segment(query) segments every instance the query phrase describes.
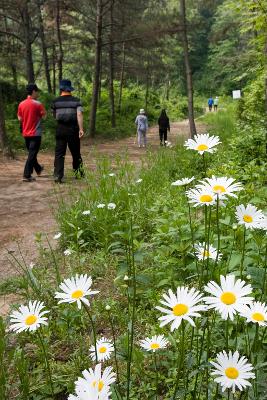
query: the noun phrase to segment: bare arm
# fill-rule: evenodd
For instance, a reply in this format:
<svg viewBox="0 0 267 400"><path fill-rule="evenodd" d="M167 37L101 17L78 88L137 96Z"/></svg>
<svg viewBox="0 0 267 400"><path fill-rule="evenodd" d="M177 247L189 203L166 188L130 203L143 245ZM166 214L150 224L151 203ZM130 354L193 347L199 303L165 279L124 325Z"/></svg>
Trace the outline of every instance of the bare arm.
<svg viewBox="0 0 267 400"><path fill-rule="evenodd" d="M77 110L77 117L79 129L79 138L83 137L84 133L83 124L83 114L82 112Z"/></svg>

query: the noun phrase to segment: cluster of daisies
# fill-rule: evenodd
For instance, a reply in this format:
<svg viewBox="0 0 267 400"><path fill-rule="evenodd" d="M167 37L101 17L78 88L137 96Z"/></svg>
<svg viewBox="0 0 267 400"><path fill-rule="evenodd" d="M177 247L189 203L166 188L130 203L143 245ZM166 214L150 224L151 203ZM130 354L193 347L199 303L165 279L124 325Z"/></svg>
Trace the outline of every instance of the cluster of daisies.
<svg viewBox="0 0 267 400"><path fill-rule="evenodd" d="M251 322L263 327L267 327L267 304L255 301L251 295L253 287L240 279L236 279L234 275L220 276L220 285L212 280L203 288L208 295L207 297L194 288L178 287L176 293L170 290L165 294L160 302L161 306L155 307L165 315L159 317L160 327L171 324L171 332L180 327L183 320L188 322L193 326L195 326L194 318L201 317L201 313L213 309L218 312L224 320L229 319L233 321L236 315L242 318L245 318L247 323ZM255 378L252 366L244 356L240 356L238 352L231 352L227 353L224 351L217 354L216 361L211 363L215 369L210 373L216 377L214 381L222 385L222 390L229 389L235 392L236 387L240 390L251 385L248 378ZM157 342L158 346L161 346L160 341ZM154 349L157 343L153 343ZM161 341L165 338L161 336ZM162 347L166 347L165 343Z"/></svg>
<svg viewBox="0 0 267 400"><path fill-rule="evenodd" d="M156 308L165 315L159 317L160 327L170 324L171 332L179 328L183 320L195 326L194 318L201 317L201 313L214 308L224 320L229 319L233 320L237 314L250 322L263 326L267 326L267 304L253 301L251 285L230 275L220 277L220 285L213 281L209 282L204 288L208 296L204 295L194 288L178 287L176 293L171 290L162 296L161 305ZM83 378L79 378L75 383L75 395L70 395L68 400L99 399L108 399L110 394L110 386L116 379L111 367L106 368L101 373L101 363L109 359L114 351L114 346L111 340L103 337L96 341L96 346L91 346L89 352L91 359L99 362L95 368L83 371ZM222 389L230 388L234 391L237 386L240 390L250 385L249 378L254 378L251 365L245 357L240 357L238 352L232 353L221 352L217 355L216 362L210 362L216 369L212 371L212 375L219 375L214 380L222 385ZM89 298L99 292L91 289L93 279L85 274L66 279L58 287L62 290L54 294L59 303L76 303L80 310L83 302L86 306L90 306ZM19 333L23 331L35 332L41 325L48 325L47 311L43 303L38 301L30 301L27 306L20 306L18 310L13 312L10 319L10 330ZM163 334L146 338L140 342L141 347L148 351L154 352L167 347L169 343Z"/></svg>

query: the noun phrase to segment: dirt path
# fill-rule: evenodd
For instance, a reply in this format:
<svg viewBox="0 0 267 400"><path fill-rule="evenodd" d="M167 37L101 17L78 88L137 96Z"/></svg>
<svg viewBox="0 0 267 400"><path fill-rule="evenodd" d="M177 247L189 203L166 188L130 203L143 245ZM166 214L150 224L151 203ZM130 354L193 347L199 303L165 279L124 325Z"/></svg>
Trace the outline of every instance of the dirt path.
<svg viewBox="0 0 267 400"><path fill-rule="evenodd" d="M0 182L0 283L8 278L17 274L17 271L10 261L12 253L18 256L19 252L18 245L27 263L34 262L37 253L37 249L35 241L36 234L40 233L44 233L51 237L56 230L56 224L53 214L53 205L56 205L56 192L66 190L64 185L60 186L54 184L52 176L53 162L53 153L40 153L38 159L41 164L45 166L45 173L33 183L26 183L22 182L22 173L24 166L25 156L21 156L14 160L0 160L0 167L1 171ZM109 155L122 154L123 151L128 150L129 159L136 163L140 163L140 158L146 153L145 149L139 149L135 143L135 138L131 137L117 141L109 141L93 143L83 142L82 151L82 155L86 166L91 168L95 165L94 156L95 150L98 154ZM188 136L189 131L188 120L172 124L171 129L171 133L167 139L174 144L178 136ZM148 135L148 139L149 145L152 151L156 151L159 146L159 142L157 128L151 128ZM0 297L0 315L6 312L8 304L13 299L9 296ZM69 153L66 158L66 170L71 169L71 159ZM203 132L205 129L203 125L198 124L198 132Z"/></svg>

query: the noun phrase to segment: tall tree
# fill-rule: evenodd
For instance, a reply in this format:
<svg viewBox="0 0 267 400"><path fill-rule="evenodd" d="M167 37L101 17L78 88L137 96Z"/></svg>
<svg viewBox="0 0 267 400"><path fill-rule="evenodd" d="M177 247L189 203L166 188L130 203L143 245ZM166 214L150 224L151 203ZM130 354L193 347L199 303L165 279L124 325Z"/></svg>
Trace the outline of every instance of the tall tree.
<svg viewBox="0 0 267 400"><path fill-rule="evenodd" d="M110 23L109 44L109 91L110 103L111 119L111 123L112 127L116 127L115 109L114 88L114 42L113 44L114 38L113 34L114 32L114 0L111 0L110 9Z"/></svg>
<svg viewBox="0 0 267 400"><path fill-rule="evenodd" d="M32 44L34 40L32 36L33 36L33 33L31 27L31 20L29 12L29 6L28 8L29 1L27 0L22 4L21 13L21 17L23 24L24 36L24 40L26 55L26 63L27 79L29 83L35 81L34 67L33 63L32 48Z"/></svg>
<svg viewBox="0 0 267 400"><path fill-rule="evenodd" d="M43 19L42 14L41 4L41 0L36 0L38 17L39 27L39 33L41 41L43 57L44 66L46 79L48 92L50 93L52 92L52 88L50 75L49 64L47 49L46 41L45 36Z"/></svg>
<svg viewBox="0 0 267 400"><path fill-rule="evenodd" d="M4 106L3 98L2 85L0 81L0 149L4 152L7 147L7 139L5 123Z"/></svg>
<svg viewBox="0 0 267 400"><path fill-rule="evenodd" d="M93 83L92 96L90 116L89 127L89 132L91 137L95 137L96 125L96 116L99 94L99 82L100 78L101 58L102 37L103 19L103 0L97 0L96 12L95 31L96 29L95 36L95 51L94 70Z"/></svg>
<svg viewBox="0 0 267 400"><path fill-rule="evenodd" d="M193 87L193 83L192 74L189 57L189 51L187 31L186 8L185 4L185 0L180 0L181 25L181 32L182 40L184 55L184 60L186 76L187 89L188 107L188 113L190 129L190 137L192 138L196 133L196 129L194 117L194 106Z"/></svg>
<svg viewBox="0 0 267 400"><path fill-rule="evenodd" d="M63 74L63 56L64 58L63 52L63 48L61 32L61 4L60 0L56 0L56 14L55 18L56 26L56 33L58 49L58 61L57 59L58 65L58 79L59 81L62 80Z"/></svg>

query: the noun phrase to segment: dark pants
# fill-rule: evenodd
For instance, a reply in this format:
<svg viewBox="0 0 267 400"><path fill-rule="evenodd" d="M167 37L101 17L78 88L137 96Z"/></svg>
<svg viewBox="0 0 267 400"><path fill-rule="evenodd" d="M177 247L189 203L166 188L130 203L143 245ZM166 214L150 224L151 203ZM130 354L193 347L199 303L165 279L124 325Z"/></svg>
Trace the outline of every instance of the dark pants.
<svg viewBox="0 0 267 400"><path fill-rule="evenodd" d="M80 140L78 132L78 133L59 136L56 136L55 160L54 165L54 176L59 179L62 179L64 175L64 164L67 145L72 155L73 163L73 169L76 175L83 176L82 160L80 152Z"/></svg>
<svg viewBox="0 0 267 400"><path fill-rule="evenodd" d="M159 129L160 142L161 144L165 144L165 141L167 141L167 129Z"/></svg>
<svg viewBox="0 0 267 400"><path fill-rule="evenodd" d="M30 178L33 172L33 168L36 172L36 173L40 173L42 169L41 165L38 163L37 159L37 155L39 151L41 143L41 136L36 136L34 137L25 137L25 141L26 147L28 151L28 156L27 160L25 164L24 173L24 177L26 178Z"/></svg>

